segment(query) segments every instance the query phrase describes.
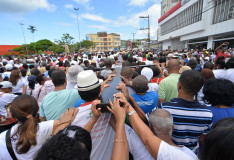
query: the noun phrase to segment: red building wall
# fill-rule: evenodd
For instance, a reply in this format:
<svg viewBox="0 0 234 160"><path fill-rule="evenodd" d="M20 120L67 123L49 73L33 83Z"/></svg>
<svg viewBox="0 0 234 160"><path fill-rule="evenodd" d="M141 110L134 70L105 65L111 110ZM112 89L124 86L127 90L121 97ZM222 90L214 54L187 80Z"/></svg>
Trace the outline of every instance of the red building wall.
<svg viewBox="0 0 234 160"><path fill-rule="evenodd" d="M0 55L5 55L7 53L11 53L13 50L13 48L21 46L19 45L0 45Z"/></svg>

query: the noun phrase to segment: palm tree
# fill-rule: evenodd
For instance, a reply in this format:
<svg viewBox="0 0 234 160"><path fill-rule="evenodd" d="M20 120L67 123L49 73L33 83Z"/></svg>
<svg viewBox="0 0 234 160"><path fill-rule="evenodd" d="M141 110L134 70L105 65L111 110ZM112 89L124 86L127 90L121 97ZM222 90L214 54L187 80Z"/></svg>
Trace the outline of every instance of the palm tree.
<svg viewBox="0 0 234 160"><path fill-rule="evenodd" d="M28 29L29 30L30 30L33 36L34 49L35 55L36 53L34 40L34 35L35 31L37 31L35 26L31 26L31 24Z"/></svg>

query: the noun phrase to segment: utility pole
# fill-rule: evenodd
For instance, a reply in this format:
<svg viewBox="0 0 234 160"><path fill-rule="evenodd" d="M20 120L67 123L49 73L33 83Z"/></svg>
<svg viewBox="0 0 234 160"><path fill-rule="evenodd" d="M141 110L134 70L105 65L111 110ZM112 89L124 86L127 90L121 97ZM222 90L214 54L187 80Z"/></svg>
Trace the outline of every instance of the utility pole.
<svg viewBox="0 0 234 160"><path fill-rule="evenodd" d="M149 15L147 16L140 16L139 18L147 19L148 21L148 28L140 28L140 30L148 30L148 37L147 41L148 43L148 51L150 48L150 19Z"/></svg>
<svg viewBox="0 0 234 160"><path fill-rule="evenodd" d="M75 12L76 10L77 18L78 29L79 37L80 48L81 50L81 46L80 35L79 23L78 16L78 12L79 8L74 8Z"/></svg>
<svg viewBox="0 0 234 160"><path fill-rule="evenodd" d="M37 31L35 26L31 26L31 24L28 29L29 30L30 30L33 36L34 50L35 55L36 53L35 44L34 39L34 35L35 31Z"/></svg>
<svg viewBox="0 0 234 160"><path fill-rule="evenodd" d="M134 35L137 33L130 33L133 35L133 39L132 48L133 49L135 45L134 40Z"/></svg>
<svg viewBox="0 0 234 160"><path fill-rule="evenodd" d="M28 53L27 46L24 33L23 26L25 24L21 23L18 25L21 25L23 35L25 44L26 51L27 53L27 57L28 55Z"/></svg>

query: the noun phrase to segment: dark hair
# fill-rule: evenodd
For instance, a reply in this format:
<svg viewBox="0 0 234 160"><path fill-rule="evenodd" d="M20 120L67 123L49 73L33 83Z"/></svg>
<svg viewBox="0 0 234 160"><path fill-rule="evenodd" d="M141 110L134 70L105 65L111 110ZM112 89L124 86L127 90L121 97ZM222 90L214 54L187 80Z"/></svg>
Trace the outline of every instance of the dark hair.
<svg viewBox="0 0 234 160"><path fill-rule="evenodd" d="M112 64L111 59L108 58L104 60L105 65L107 68L111 68L112 66Z"/></svg>
<svg viewBox="0 0 234 160"><path fill-rule="evenodd" d="M192 59L190 59L187 64L187 66L189 66L193 71L195 69L198 63L196 60Z"/></svg>
<svg viewBox="0 0 234 160"><path fill-rule="evenodd" d="M159 68L155 66L151 66L151 68L153 71L153 77L158 77L160 74L160 72Z"/></svg>
<svg viewBox="0 0 234 160"><path fill-rule="evenodd" d="M42 78L46 76L43 74L41 74L36 77L36 81L41 85L43 84L41 83L45 80Z"/></svg>
<svg viewBox="0 0 234 160"><path fill-rule="evenodd" d="M9 82L13 83L11 84L15 86L16 84L17 86L17 83L20 78L19 73L20 75L20 71L16 70L12 70L14 71L11 71L11 76L10 74Z"/></svg>
<svg viewBox="0 0 234 160"><path fill-rule="evenodd" d="M87 60L85 60L84 63L86 67L88 67L89 61Z"/></svg>
<svg viewBox="0 0 234 160"><path fill-rule="evenodd" d="M35 160L43 160L47 159L52 160L64 160L62 159L71 160L89 160L92 148L92 142L91 137L89 132L82 128L77 126L69 126L63 130L60 131L43 145L37 154Z"/></svg>
<svg viewBox="0 0 234 160"><path fill-rule="evenodd" d="M23 68L23 69L20 70L21 72L22 77L26 77L27 71L27 70Z"/></svg>
<svg viewBox="0 0 234 160"><path fill-rule="evenodd" d="M28 66L25 62L23 65L23 68L27 70L28 68Z"/></svg>
<svg viewBox="0 0 234 160"><path fill-rule="evenodd" d="M216 66L220 66L219 70L220 69L224 69L225 67L225 62L222 60L217 60L215 63Z"/></svg>
<svg viewBox="0 0 234 160"><path fill-rule="evenodd" d="M146 77L142 75L141 75L137 76L137 77L133 79L132 87L136 92L137 93L146 93L148 89L148 81Z"/></svg>
<svg viewBox="0 0 234 160"><path fill-rule="evenodd" d="M225 118L223 119L222 119L215 124L213 129L207 134L204 140L204 149L200 154L200 160L233 160L234 158L234 154L233 150L234 146L233 140L234 142L234 118Z"/></svg>
<svg viewBox="0 0 234 160"><path fill-rule="evenodd" d="M36 89L35 88L35 80L28 80L29 83L28 84L29 88L32 90Z"/></svg>
<svg viewBox="0 0 234 160"><path fill-rule="evenodd" d="M205 63L203 68L206 68L212 70L214 69L214 64L211 62L207 62Z"/></svg>
<svg viewBox="0 0 234 160"><path fill-rule="evenodd" d="M182 86L184 91L189 94L193 94L194 95L198 93L202 87L204 83L204 79L202 75L198 72L193 70L187 70L185 71L181 74L181 75L179 79L179 81Z"/></svg>
<svg viewBox="0 0 234 160"><path fill-rule="evenodd" d="M226 68L227 69L234 68L234 58L230 58L226 63L225 69Z"/></svg>
<svg viewBox="0 0 234 160"><path fill-rule="evenodd" d="M125 60L122 64L122 67L129 66L130 66L130 62L126 61Z"/></svg>
<svg viewBox="0 0 234 160"><path fill-rule="evenodd" d="M34 67L33 63L32 65L31 63L29 66L30 69L33 69Z"/></svg>
<svg viewBox="0 0 234 160"><path fill-rule="evenodd" d="M69 62L67 61L65 61L64 66L65 67L70 67L71 66Z"/></svg>
<svg viewBox="0 0 234 160"><path fill-rule="evenodd" d="M50 65L47 65L46 68L47 71L51 70L50 69Z"/></svg>
<svg viewBox="0 0 234 160"><path fill-rule="evenodd" d="M37 76L41 73L40 72L38 69L34 68L32 69L31 70L31 75L33 75Z"/></svg>
<svg viewBox="0 0 234 160"><path fill-rule="evenodd" d="M63 61L59 61L58 66L59 64L59 67L63 66Z"/></svg>
<svg viewBox="0 0 234 160"><path fill-rule="evenodd" d="M133 71L131 67L127 66L125 67L123 67L121 71L121 76L122 76L129 79L130 77L131 79L133 75Z"/></svg>
<svg viewBox="0 0 234 160"><path fill-rule="evenodd" d="M137 73L139 72L133 71L133 74L132 79L133 79L141 74Z"/></svg>
<svg viewBox="0 0 234 160"><path fill-rule="evenodd" d="M36 145L37 143L36 139L36 135L38 128L38 123L39 119L37 114L39 109L38 103L37 102L34 97L33 97L29 95L20 95L14 99L11 105L10 111L11 111L13 117L17 119L19 123L20 122L16 133L14 134L19 134L18 142L17 142L16 146L16 150L18 154L22 154L28 152L32 145Z"/></svg>
<svg viewBox="0 0 234 160"><path fill-rule="evenodd" d="M166 57L162 56L163 57L159 57L159 63L166 63Z"/></svg>
<svg viewBox="0 0 234 160"><path fill-rule="evenodd" d="M51 78L52 72L56 70L57 69L50 69L48 72L49 77Z"/></svg>
<svg viewBox="0 0 234 160"><path fill-rule="evenodd" d="M231 106L230 107L234 104L234 85L231 81L223 79L210 79L212 80L208 80L205 84L203 90L204 95L203 100L207 103L211 104L212 106L221 105Z"/></svg>
<svg viewBox="0 0 234 160"><path fill-rule="evenodd" d="M81 98L86 101L89 102L90 102L98 98L101 90L101 88L99 85L98 87L88 91L78 91Z"/></svg>
<svg viewBox="0 0 234 160"><path fill-rule="evenodd" d="M202 69L200 73L201 73L205 80L206 81L210 79L216 78L215 77L213 71L209 69L205 68L203 69Z"/></svg>
<svg viewBox="0 0 234 160"><path fill-rule="evenodd" d="M127 61L128 57L128 55L127 54L123 54L122 57L124 61Z"/></svg>
<svg viewBox="0 0 234 160"><path fill-rule="evenodd" d="M66 75L64 71L60 70L55 70L54 72L53 70L51 77L52 81L56 88L57 85L58 86L64 85L66 81Z"/></svg>

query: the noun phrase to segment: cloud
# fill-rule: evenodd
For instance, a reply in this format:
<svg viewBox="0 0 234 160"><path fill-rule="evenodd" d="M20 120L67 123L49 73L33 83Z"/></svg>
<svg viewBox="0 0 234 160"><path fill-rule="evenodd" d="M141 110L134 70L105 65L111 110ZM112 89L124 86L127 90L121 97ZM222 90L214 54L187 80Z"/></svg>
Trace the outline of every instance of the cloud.
<svg viewBox="0 0 234 160"><path fill-rule="evenodd" d="M89 28L94 28L99 30L104 31L110 30L111 29L107 27L102 25L88 25Z"/></svg>
<svg viewBox="0 0 234 160"><path fill-rule="evenodd" d="M66 3L65 8L71 9L74 9L74 6L71 4L67 4Z"/></svg>
<svg viewBox="0 0 234 160"><path fill-rule="evenodd" d="M90 10L88 11L93 10L94 10L94 7L90 5L90 0L72 0L75 2L84 6L85 6L86 10Z"/></svg>
<svg viewBox="0 0 234 160"><path fill-rule="evenodd" d="M136 6L143 6L150 0L130 0L129 4L127 5Z"/></svg>
<svg viewBox="0 0 234 160"><path fill-rule="evenodd" d="M56 24L58 24L64 26L74 26L74 24L68 23L60 22Z"/></svg>
<svg viewBox="0 0 234 160"><path fill-rule="evenodd" d="M94 14L86 13L87 14L83 14L79 17L86 19L94 21L102 22L103 23L111 23L112 21L112 20L104 18L104 17Z"/></svg>
<svg viewBox="0 0 234 160"><path fill-rule="evenodd" d="M34 11L38 9L45 9L49 12L52 12L56 10L56 6L54 4L50 4L47 0L20 0L22 1L16 0L1 0L0 3L0 12L13 13L26 13Z"/></svg>

